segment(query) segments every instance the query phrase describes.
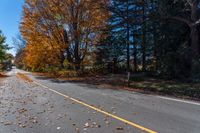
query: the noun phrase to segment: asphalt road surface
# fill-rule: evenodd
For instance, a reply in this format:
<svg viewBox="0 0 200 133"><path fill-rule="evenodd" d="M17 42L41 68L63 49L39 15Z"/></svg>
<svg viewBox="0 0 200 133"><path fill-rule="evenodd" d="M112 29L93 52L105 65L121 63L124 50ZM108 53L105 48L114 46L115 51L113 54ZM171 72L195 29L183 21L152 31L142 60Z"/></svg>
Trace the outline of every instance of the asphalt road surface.
<svg viewBox="0 0 200 133"><path fill-rule="evenodd" d="M119 90L115 90L78 83L74 83L53 79L48 79L44 77L34 76L30 73L25 72L14 68L11 72L9 72L7 78L0 79L0 133L157 133L155 132L164 133L200 133L200 103L196 102L153 95L149 95L126 91ZM34 82L28 82L16 75L20 72L31 78Z"/></svg>

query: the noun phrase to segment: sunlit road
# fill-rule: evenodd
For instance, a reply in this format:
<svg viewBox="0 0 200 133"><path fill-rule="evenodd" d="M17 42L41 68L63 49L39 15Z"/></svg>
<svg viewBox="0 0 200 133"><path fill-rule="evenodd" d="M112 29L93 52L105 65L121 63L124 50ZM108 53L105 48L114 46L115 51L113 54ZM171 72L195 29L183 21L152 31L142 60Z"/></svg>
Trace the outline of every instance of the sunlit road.
<svg viewBox="0 0 200 133"><path fill-rule="evenodd" d="M8 73L8 77L0 80L0 133L144 133L152 133L156 132L165 133L200 133L200 103L191 101L148 95L125 91L100 88L94 86L76 83L71 83L64 81L33 76L32 74L14 68L12 71ZM20 72L31 78L35 82L27 82L16 75Z"/></svg>

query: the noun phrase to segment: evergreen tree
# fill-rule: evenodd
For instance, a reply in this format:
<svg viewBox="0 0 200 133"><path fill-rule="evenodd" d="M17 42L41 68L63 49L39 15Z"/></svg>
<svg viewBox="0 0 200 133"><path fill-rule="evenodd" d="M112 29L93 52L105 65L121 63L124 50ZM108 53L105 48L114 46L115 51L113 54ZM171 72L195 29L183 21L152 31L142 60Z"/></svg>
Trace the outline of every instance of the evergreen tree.
<svg viewBox="0 0 200 133"><path fill-rule="evenodd" d="M1 30L0 33L0 62L4 61L2 60L5 59L6 53L7 48L8 50L8 46L9 45L5 44L6 38L3 34Z"/></svg>

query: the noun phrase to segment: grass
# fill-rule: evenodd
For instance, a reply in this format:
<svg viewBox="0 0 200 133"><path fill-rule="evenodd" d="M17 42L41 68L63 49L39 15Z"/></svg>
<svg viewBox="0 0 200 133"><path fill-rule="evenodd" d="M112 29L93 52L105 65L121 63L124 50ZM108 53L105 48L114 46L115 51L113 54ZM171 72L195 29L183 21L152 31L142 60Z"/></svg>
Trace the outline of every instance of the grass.
<svg viewBox="0 0 200 133"><path fill-rule="evenodd" d="M187 98L198 99L200 100L200 84L196 83L185 83L176 81L160 80L155 79L151 79L145 78L147 79L140 80L136 80L131 82L131 88L135 88L149 92L162 94L167 95L169 95L183 98Z"/></svg>

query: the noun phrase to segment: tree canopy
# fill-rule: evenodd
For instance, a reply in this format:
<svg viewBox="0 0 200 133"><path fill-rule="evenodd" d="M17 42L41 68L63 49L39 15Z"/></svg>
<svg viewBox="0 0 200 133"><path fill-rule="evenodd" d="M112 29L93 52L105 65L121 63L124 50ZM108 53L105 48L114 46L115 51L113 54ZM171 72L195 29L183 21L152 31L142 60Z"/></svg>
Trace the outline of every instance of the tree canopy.
<svg viewBox="0 0 200 133"><path fill-rule="evenodd" d="M84 68L96 68L103 65L102 69L108 69L112 68L121 72L140 72L164 78L189 79L196 79L200 78L199 72L200 64L200 14L200 0L115 0L77 0L26 0L25 2L22 21L20 26L22 37L26 43L22 53L23 57L24 65L27 69L38 70L43 70L51 68L57 68L58 70L67 69L84 70Z"/></svg>
<svg viewBox="0 0 200 133"><path fill-rule="evenodd" d="M66 59L74 66L78 69L80 68L80 65L84 58L87 53L88 45L95 45L101 36L101 29L105 28L106 24L106 20L109 14L105 8L107 2L103 0L96 1L92 0L87 0L73 1L75 0L68 1L54 0L56 1L48 0L37 0L33 1L29 0L26 0L24 7L24 11L23 20L21 24L21 31L22 35L27 42L26 55L26 59L28 67L35 69L36 68L44 68L48 65L56 65L62 68L63 64Z"/></svg>

